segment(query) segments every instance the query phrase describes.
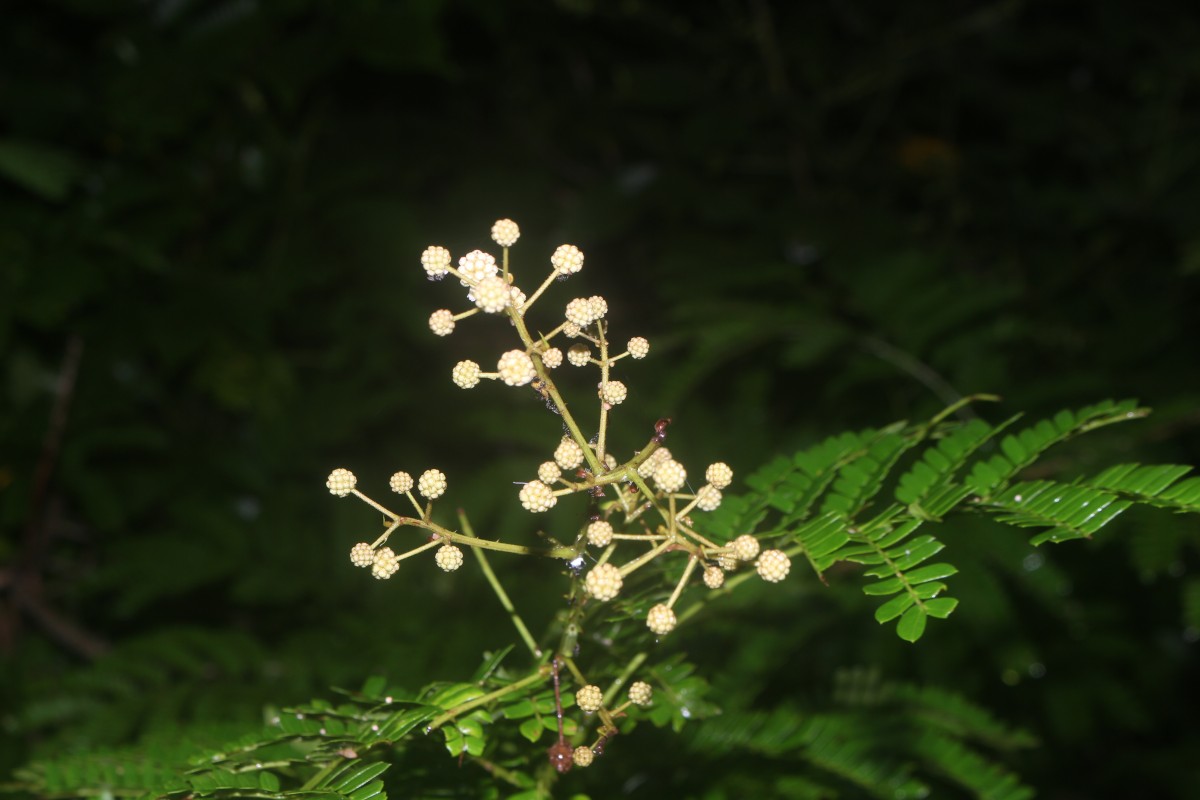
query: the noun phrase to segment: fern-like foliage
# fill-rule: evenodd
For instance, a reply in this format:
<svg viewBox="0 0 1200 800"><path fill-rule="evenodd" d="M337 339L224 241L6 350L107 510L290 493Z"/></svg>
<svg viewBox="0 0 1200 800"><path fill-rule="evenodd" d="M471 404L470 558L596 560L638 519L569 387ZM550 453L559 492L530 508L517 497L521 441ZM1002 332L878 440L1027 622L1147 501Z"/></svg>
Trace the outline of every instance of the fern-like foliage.
<svg viewBox="0 0 1200 800"><path fill-rule="evenodd" d="M790 554L802 554L820 577L834 565L846 562L862 566L865 594L883 599L874 616L880 624L895 621L899 637L914 642L923 635L929 618L946 618L958 607L946 581L958 571L950 561L935 560L945 547L932 530L954 512L982 513L1005 525L1036 530L1030 541L1034 545L1089 537L1128 508L1138 504L1194 513L1200 510L1200 477L1181 480L1191 468L1174 465L1119 464L1090 479L1066 483L1050 480L1019 481L1019 475L1057 444L1104 426L1145 416L1149 412L1134 400L1106 401L1076 410L1067 410L1012 432L1020 416L993 425L975 417L964 422L951 419L969 402L992 397L971 397L920 424L903 423L834 436L789 458L778 457L746 480L754 492L714 514L712 533L728 537L753 529L777 534Z"/></svg>
<svg viewBox="0 0 1200 800"><path fill-rule="evenodd" d="M755 754L806 764L814 798L846 795L885 798L914 798L938 796L936 784L956 786L977 797L999 800L1026 800L1034 794L997 758L1036 743L1025 731L1011 729L984 710L954 693L906 684L884 684L874 672L852 692L834 692L835 705L818 713L801 713L792 707L780 707L767 712L729 714L706 722L691 735L691 746L705 756L724 755L736 763L740 754Z"/></svg>

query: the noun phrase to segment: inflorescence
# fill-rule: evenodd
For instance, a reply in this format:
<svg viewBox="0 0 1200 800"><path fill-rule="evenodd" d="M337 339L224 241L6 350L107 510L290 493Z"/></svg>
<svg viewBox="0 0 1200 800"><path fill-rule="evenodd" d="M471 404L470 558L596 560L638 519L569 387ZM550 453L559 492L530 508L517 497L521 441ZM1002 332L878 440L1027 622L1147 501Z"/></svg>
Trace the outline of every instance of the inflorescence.
<svg viewBox="0 0 1200 800"><path fill-rule="evenodd" d="M429 328L436 336L451 336L460 321L479 314L507 316L516 337L515 345L497 355L493 372L470 360L459 361L450 372L453 384L470 390L489 380L513 387L530 387L561 421L564 433L516 493L519 504L532 514L547 512L564 496L583 494L590 499L588 514L568 546L540 549L474 537L462 516L464 532L447 529L432 519L433 502L448 492L447 476L438 469L426 469L416 480L407 472L395 472L388 481L392 491L409 499L416 516L402 516L358 491L356 477L347 469L335 469L327 478L328 491L341 498L352 494L384 514L386 529L372 542L359 542L349 550L352 565L371 569L373 577L387 580L399 570L401 561L435 548L434 560L440 569L452 573L464 563L463 543L482 557L481 549L557 558L577 565L594 561L570 595L572 624L578 622L589 604L616 601L632 574L658 559L682 559L682 573L663 599L649 608L644 623L656 637L668 636L680 623L674 607L694 575L711 591L726 587L726 573L751 562L761 579L773 583L783 580L790 569L789 555L778 549L762 550L758 539L747 533L725 543L712 542L694 529L691 514L716 510L733 478L731 467L721 461L706 466L701 486L691 490L688 471L663 444L670 419L659 420L648 442L622 459L607 442L608 416L632 397L626 383L612 376L623 359L642 360L650 354L650 341L634 335L618 353L609 338L607 301L598 295L571 299L546 333L529 327L526 317L552 284L581 272L585 256L575 245L561 244L550 258L550 272L529 295L521 289L509 264L509 251L521 234L515 222L503 218L492 226L492 240L502 248L502 259L477 249L459 258L456 267L447 248L430 245L420 257L429 280L458 279L468 305L464 310L438 309L429 317ZM642 680L629 687L629 702L612 711L604 710L602 689L584 682L571 663L580 687L574 696L581 711L601 714L600 739L595 747L576 747L567 765L588 766L615 730L611 719L629 705L644 706L651 702L652 688ZM553 374L565 363L573 367L598 369L595 436L588 436L560 393ZM426 540L399 554L385 544L401 526L424 530ZM631 556L617 565L618 550Z"/></svg>

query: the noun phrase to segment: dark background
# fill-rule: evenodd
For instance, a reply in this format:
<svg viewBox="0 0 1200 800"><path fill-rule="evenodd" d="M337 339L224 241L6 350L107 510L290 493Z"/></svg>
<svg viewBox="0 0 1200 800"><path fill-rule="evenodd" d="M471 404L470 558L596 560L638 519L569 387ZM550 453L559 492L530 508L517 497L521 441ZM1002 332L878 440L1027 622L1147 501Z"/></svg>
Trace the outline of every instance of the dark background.
<svg viewBox="0 0 1200 800"><path fill-rule="evenodd" d="M454 286L426 282L418 257L427 244L488 249L491 222L509 216L522 225L513 268L529 292L558 244L572 241L588 255L583 272L545 301L550 309L578 294L604 294L616 334L650 337L651 358L622 368L632 396L616 415L614 436L626 450L643 444L656 418L673 416L671 449L693 468L723 458L743 477L761 463L844 429L928 416L963 393L1003 394L993 419L1137 395L1157 413L1065 448L1050 466L1067 478L1123 461L1200 462L1200 19L1190 4L1062 3L608 2L109 2L79 0L10 6L0 32L0 774L33 757L121 744L174 729L215 731L377 672L414 688L436 678L466 680L482 652L510 641L502 616L479 577L412 569L389 583L362 580L343 555L378 520L362 505L330 498L322 483L333 466L353 468L367 493L383 495L391 472L439 466L481 531L529 542L534 525L513 494L557 439L558 426L533 395L486 385L464 394L447 380L455 360L491 360L499 328L474 318L440 341L425 326L432 309L463 305ZM677 638L732 706L833 703L838 676L857 668L959 691L1042 741L1004 759L1046 798L1182 796L1199 781L1194 717L1200 610L1196 522L1132 512L1092 542L1031 551L1021 537L968 523L945 533L963 606L913 647L874 623L854 580L826 590L800 572L790 595L734 606ZM621 769L695 793L748 765L717 756L687 761L689 735L650 730ZM535 629L553 616L562 586L541 565L497 561Z"/></svg>

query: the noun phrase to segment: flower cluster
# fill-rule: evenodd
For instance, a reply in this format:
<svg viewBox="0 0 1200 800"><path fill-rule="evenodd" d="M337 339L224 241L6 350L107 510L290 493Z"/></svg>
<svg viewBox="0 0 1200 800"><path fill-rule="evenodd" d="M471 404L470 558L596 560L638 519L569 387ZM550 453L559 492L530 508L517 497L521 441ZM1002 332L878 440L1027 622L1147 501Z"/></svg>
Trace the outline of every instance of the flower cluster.
<svg viewBox="0 0 1200 800"><path fill-rule="evenodd" d="M447 493L447 478L439 469L427 469L415 479L407 472L394 473L389 488L410 500L417 516L401 516L361 493L352 472L339 468L328 475L327 489L338 498L353 494L384 514L386 528L374 542L359 542L350 549L350 562L383 580L397 573L402 560L436 547L435 565L447 572L457 571L465 561L461 543L471 546L534 656L541 654L484 560L483 550L550 556L570 564L578 579L570 592L565 631L578 630L582 621L606 614L644 613L645 628L655 637L668 636L688 615L676 614L676 604L694 581L711 590L727 590L756 573L764 582L777 583L787 577L791 559L783 549L764 549L756 536L747 532L727 542L711 541L696 526L692 515L718 510L734 477L728 464L718 461L704 468L702 482L664 444L670 419L659 419L649 440L635 450L618 450L608 440L610 414L624 413L636 395L616 373L650 355L650 341L641 335L628 338L622 350L610 338L607 300L597 295L571 298L549 323L533 327L526 319L552 284L581 273L585 254L573 244L562 244L551 254L548 275L527 295L509 264L509 251L521 238L518 225L504 218L492 225L491 240L502 249L501 257L476 249L455 260L447 248L433 244L421 254L421 264L430 281L452 276L466 293L458 311L441 307L430 314L427 326L436 337L452 336L461 321L480 314L506 317L517 340L505 349L454 364L450 378L461 389L472 389L489 380L513 388L530 387L553 414L565 433L544 451L516 492L519 505L532 514L548 513L564 496L587 495L589 514L572 536L555 536L562 546L538 548L474 537L462 512L463 531L451 530L433 519L433 501ZM596 745L572 747L561 737L549 753L558 770L589 766L616 730L614 720L629 708L650 705L653 692L648 682L636 681L629 688L627 703L608 709L600 685L587 683L572 662L576 706L599 721ZM582 371L596 370L590 434L554 379L564 362ZM399 555L384 544L400 526L425 530L425 541ZM672 586L651 589L650 603L643 602L646 574L679 573ZM661 568L636 575L638 601L629 603L620 596L638 572L654 562ZM576 640L566 633L558 651L566 656ZM727 574L752 563L745 575L727 580ZM611 611L596 612L605 603L615 603ZM559 677L554 660L556 697ZM495 363L492 372L480 365Z"/></svg>

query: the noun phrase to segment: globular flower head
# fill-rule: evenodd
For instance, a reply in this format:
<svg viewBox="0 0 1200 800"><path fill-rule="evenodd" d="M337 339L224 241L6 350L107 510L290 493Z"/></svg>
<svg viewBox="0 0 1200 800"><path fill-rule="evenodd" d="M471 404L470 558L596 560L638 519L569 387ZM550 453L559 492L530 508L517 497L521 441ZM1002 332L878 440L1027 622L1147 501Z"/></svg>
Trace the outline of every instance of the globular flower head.
<svg viewBox="0 0 1200 800"><path fill-rule="evenodd" d="M356 477L349 469L339 468L332 471L329 475L326 483L327 487L332 494L339 497L343 497L351 493L354 489L356 485Z"/></svg>
<svg viewBox="0 0 1200 800"><path fill-rule="evenodd" d="M552 347L541 354L542 361L545 366L550 369L555 369L560 366L563 360L563 352L558 348Z"/></svg>
<svg viewBox="0 0 1200 800"><path fill-rule="evenodd" d="M657 604L649 610L647 618L647 626L651 631L660 636L668 634L675 628L677 621L676 616L672 609L665 604Z"/></svg>
<svg viewBox="0 0 1200 800"><path fill-rule="evenodd" d="M664 447L660 447L651 454L638 468L638 475L644 478L649 478L653 477L659 465L672 459L671 454L668 448Z"/></svg>
<svg viewBox="0 0 1200 800"><path fill-rule="evenodd" d="M658 488L667 493L679 491L684 485L686 481L686 470L681 464L673 459L666 459L658 464L654 471L654 479Z"/></svg>
<svg viewBox="0 0 1200 800"><path fill-rule="evenodd" d="M372 567L372 573L375 578L383 580L389 578L397 572L399 567L399 560L392 549L387 547L383 547L375 552Z"/></svg>
<svg viewBox="0 0 1200 800"><path fill-rule="evenodd" d="M633 337L627 341L627 350L632 358L639 360L645 358L648 354L650 346L648 340L643 337Z"/></svg>
<svg viewBox="0 0 1200 800"><path fill-rule="evenodd" d="M539 480L534 480L525 484L518 493L521 504L526 510L536 513L547 511L555 505L557 500L549 486Z"/></svg>
<svg viewBox="0 0 1200 800"><path fill-rule="evenodd" d="M589 713L593 713L600 709L602 705L603 693L599 686L589 684L582 687L575 694L576 705L585 712Z"/></svg>
<svg viewBox="0 0 1200 800"><path fill-rule="evenodd" d="M782 581L787 575L790 569L790 559L782 550L764 550L756 562L756 569L759 575L766 581L774 583Z"/></svg>
<svg viewBox="0 0 1200 800"><path fill-rule="evenodd" d="M455 322L453 313L449 310L445 309L439 309L431 314L428 323L429 327L435 335L444 337L452 333L455 327Z"/></svg>
<svg viewBox="0 0 1200 800"><path fill-rule="evenodd" d="M531 358L522 350L511 350L503 353L498 362L497 370L501 378L508 386L522 386L531 382L536 376L536 371Z"/></svg>
<svg viewBox="0 0 1200 800"><path fill-rule="evenodd" d="M585 768L591 765L594 761L595 755L591 748L584 745L575 747L572 753L572 758L574 765L581 768Z"/></svg>
<svg viewBox="0 0 1200 800"><path fill-rule="evenodd" d="M606 316L608 309L607 303L603 297L597 295L589 298L588 301L590 307L592 319L594 321L602 319Z"/></svg>
<svg viewBox="0 0 1200 800"><path fill-rule="evenodd" d="M553 483L561 477L561 471L558 465L553 461L547 461L538 466L538 479L543 483L548 485Z"/></svg>
<svg viewBox="0 0 1200 800"><path fill-rule="evenodd" d="M601 385L598 394L601 400L610 406L618 405L623 402L627 395L627 390L625 385L619 381L607 381Z"/></svg>
<svg viewBox="0 0 1200 800"><path fill-rule="evenodd" d="M615 598L620 592L623 582L619 569L614 565L606 563L594 567L585 578L585 589L593 597L601 601L609 601Z"/></svg>
<svg viewBox="0 0 1200 800"><path fill-rule="evenodd" d="M583 463L584 455L582 448L570 437L564 436L554 452L554 459L558 466L565 470L572 470L577 468Z"/></svg>
<svg viewBox="0 0 1200 800"><path fill-rule="evenodd" d="M447 485L447 480L445 475L440 470L434 469L429 469L422 473L418 480L417 488L419 493L424 497L431 500L438 498L446 491Z"/></svg>
<svg viewBox="0 0 1200 800"><path fill-rule="evenodd" d="M447 572L451 572L456 570L463 565L464 558L463 553L459 548L452 544L445 544L436 551L435 556L435 560L439 568Z"/></svg>
<svg viewBox="0 0 1200 800"><path fill-rule="evenodd" d="M718 555L716 560L718 565L723 571L728 572L734 571L738 567L740 563L736 556L727 553Z"/></svg>
<svg viewBox="0 0 1200 800"><path fill-rule="evenodd" d="M582 268L584 257L583 253L574 245L564 244L557 248L551 258L551 264L558 273L564 276L578 273Z"/></svg>
<svg viewBox="0 0 1200 800"><path fill-rule="evenodd" d="M713 511L719 506L722 500L722 494L719 489L710 484L706 484L698 491L696 496L697 502L697 507L704 511Z"/></svg>
<svg viewBox="0 0 1200 800"><path fill-rule="evenodd" d="M724 571L718 566L709 566L705 568L703 575L703 580L706 586L711 589L718 589L723 586L725 579Z"/></svg>
<svg viewBox="0 0 1200 800"><path fill-rule="evenodd" d="M598 547L605 547L612 542L614 531L612 525L605 520L597 520L590 522L586 530L586 534L589 544Z"/></svg>
<svg viewBox="0 0 1200 800"><path fill-rule="evenodd" d="M563 323L562 330L563 334L568 338L577 338L583 333L583 329L577 324L568 320Z"/></svg>
<svg viewBox="0 0 1200 800"><path fill-rule="evenodd" d="M422 264L430 280L441 280L448 272L451 262L451 255L446 248L439 246L430 246L423 251L421 258Z"/></svg>
<svg viewBox="0 0 1200 800"><path fill-rule="evenodd" d="M749 561L754 559L759 553L760 549L760 545L757 539L751 534L742 534L734 539L731 544L733 554L739 561Z"/></svg>
<svg viewBox="0 0 1200 800"><path fill-rule="evenodd" d="M363 542L359 542L352 547L350 554L350 559L352 564L357 567L363 568L372 566L375 558L375 554L374 550L369 543Z"/></svg>
<svg viewBox="0 0 1200 800"><path fill-rule="evenodd" d="M503 312L509 305L512 299L510 287L505 280L497 275L493 275L484 278L472 287L468 295L475 305L486 313L494 314Z"/></svg>
<svg viewBox="0 0 1200 800"><path fill-rule="evenodd" d="M637 681L629 686L628 694L630 701L639 706L646 706L651 703L653 695L653 690L650 684L644 681Z"/></svg>
<svg viewBox="0 0 1200 800"><path fill-rule="evenodd" d="M581 344L575 344L570 347L567 353L567 360L572 366L581 367L588 364L591 356L589 348L585 345Z"/></svg>
<svg viewBox="0 0 1200 800"><path fill-rule="evenodd" d="M706 480L717 489L723 489L730 485L732 481L733 473L732 469L724 462L716 462L708 466L705 473Z"/></svg>
<svg viewBox="0 0 1200 800"><path fill-rule="evenodd" d="M595 321L593 306L589 298L576 298L567 303L565 314L567 321L574 324L580 328L585 328Z"/></svg>
<svg viewBox="0 0 1200 800"><path fill-rule="evenodd" d="M462 285L476 284L484 278L497 275L499 269L493 256L480 250L474 250L459 259L458 266L459 274L463 275Z"/></svg>
<svg viewBox="0 0 1200 800"><path fill-rule="evenodd" d="M495 221L491 229L491 238L498 244L503 247L510 247L514 245L519 238L520 232L518 225L512 220L506 218Z"/></svg>
<svg viewBox="0 0 1200 800"><path fill-rule="evenodd" d="M413 488L414 482L412 476L406 472L400 471L393 474L389 481L389 485L392 490L399 494L404 494L408 492Z"/></svg>
<svg viewBox="0 0 1200 800"><path fill-rule="evenodd" d="M480 380L481 372L480 366L475 362L470 360L465 360L457 363L452 371L452 381L461 388L466 389L472 388L479 384Z"/></svg>

